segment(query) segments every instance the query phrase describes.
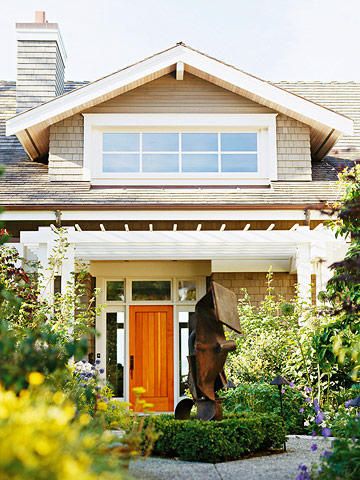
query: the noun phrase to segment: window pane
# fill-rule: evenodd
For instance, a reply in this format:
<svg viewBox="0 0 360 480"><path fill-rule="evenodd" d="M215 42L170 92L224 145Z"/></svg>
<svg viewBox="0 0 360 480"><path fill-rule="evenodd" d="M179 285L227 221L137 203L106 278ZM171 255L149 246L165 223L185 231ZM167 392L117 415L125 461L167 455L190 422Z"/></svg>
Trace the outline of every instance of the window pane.
<svg viewBox="0 0 360 480"><path fill-rule="evenodd" d="M124 287L124 281L108 281L106 287L106 300L109 301L123 301L125 300Z"/></svg>
<svg viewBox="0 0 360 480"><path fill-rule="evenodd" d="M183 302L186 301L196 301L196 283L195 281L187 280L180 280L178 283L178 300Z"/></svg>
<svg viewBox="0 0 360 480"><path fill-rule="evenodd" d="M157 152L164 151L178 151L179 147L179 133L143 133L143 151Z"/></svg>
<svg viewBox="0 0 360 480"><path fill-rule="evenodd" d="M139 133L103 133L103 151L109 152L113 151L130 152L139 151L140 137Z"/></svg>
<svg viewBox="0 0 360 480"><path fill-rule="evenodd" d="M154 300L171 300L171 281L132 281L132 299L137 301Z"/></svg>
<svg viewBox="0 0 360 480"><path fill-rule="evenodd" d="M257 172L257 154L222 154L222 172Z"/></svg>
<svg viewBox="0 0 360 480"><path fill-rule="evenodd" d="M182 154L182 172L218 172L218 154Z"/></svg>
<svg viewBox="0 0 360 480"><path fill-rule="evenodd" d="M218 151L218 137L216 133L183 133L182 136L182 150L191 152L194 151Z"/></svg>
<svg viewBox="0 0 360 480"><path fill-rule="evenodd" d="M179 154L143 154L143 172L151 173L162 172L179 172Z"/></svg>
<svg viewBox="0 0 360 480"><path fill-rule="evenodd" d="M189 326L188 324L190 315L193 315L193 313L187 312L179 312L179 371L180 383L179 388L180 392L180 396L184 396L185 392L188 387L188 374L189 370L187 357L189 353L188 345L189 337Z"/></svg>
<svg viewBox="0 0 360 480"><path fill-rule="evenodd" d="M139 172L140 166L140 158L139 154L103 154L103 172L121 172L119 173L128 172Z"/></svg>
<svg viewBox="0 0 360 480"><path fill-rule="evenodd" d="M124 324L125 316L124 312L108 312L106 315L106 375L107 379L114 391L114 396L119 397L124 397L124 375L125 353L125 345Z"/></svg>
<svg viewBox="0 0 360 480"><path fill-rule="evenodd" d="M257 133L221 133L221 150L225 152L228 151L257 151Z"/></svg>

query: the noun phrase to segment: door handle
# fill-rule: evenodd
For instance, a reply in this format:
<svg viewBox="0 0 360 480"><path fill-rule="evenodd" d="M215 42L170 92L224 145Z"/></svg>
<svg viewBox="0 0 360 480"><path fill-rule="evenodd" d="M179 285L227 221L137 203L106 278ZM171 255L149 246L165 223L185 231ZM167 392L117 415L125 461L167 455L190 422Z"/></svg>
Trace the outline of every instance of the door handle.
<svg viewBox="0 0 360 480"><path fill-rule="evenodd" d="M130 355L130 373L131 379L133 378L134 362L134 356L132 355Z"/></svg>

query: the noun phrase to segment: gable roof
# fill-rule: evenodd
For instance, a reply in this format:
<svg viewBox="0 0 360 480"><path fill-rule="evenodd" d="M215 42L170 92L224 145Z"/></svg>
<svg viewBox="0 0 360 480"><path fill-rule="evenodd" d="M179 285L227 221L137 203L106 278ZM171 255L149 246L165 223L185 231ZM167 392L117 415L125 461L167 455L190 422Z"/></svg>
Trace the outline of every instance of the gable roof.
<svg viewBox="0 0 360 480"><path fill-rule="evenodd" d="M312 154L316 158L322 158L331 148L342 133L352 134L352 120L320 105L240 70L191 48L181 43L116 72L27 111L23 112L7 121L7 135L16 135L32 159L37 158L47 153L49 140L49 126L75 114L174 71L181 64L186 71L215 84L296 119L310 126Z"/></svg>

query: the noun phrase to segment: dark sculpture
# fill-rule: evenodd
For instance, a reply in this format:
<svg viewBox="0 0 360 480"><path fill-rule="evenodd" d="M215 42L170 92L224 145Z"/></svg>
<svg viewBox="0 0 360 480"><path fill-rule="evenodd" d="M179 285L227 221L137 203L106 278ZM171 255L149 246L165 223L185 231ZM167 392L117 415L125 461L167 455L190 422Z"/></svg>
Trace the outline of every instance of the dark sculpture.
<svg viewBox="0 0 360 480"><path fill-rule="evenodd" d="M226 340L223 324L240 334L240 327L237 308L237 299L235 293L212 281L209 291L196 303L195 312L189 319L189 372L188 381L192 399L188 398L181 400L175 408L175 419L186 419L190 417L190 412L193 406L197 405L197 418L204 420L221 419L222 415L221 401L216 397L216 392L229 386L223 369L228 352L236 350L236 343L232 340Z"/></svg>

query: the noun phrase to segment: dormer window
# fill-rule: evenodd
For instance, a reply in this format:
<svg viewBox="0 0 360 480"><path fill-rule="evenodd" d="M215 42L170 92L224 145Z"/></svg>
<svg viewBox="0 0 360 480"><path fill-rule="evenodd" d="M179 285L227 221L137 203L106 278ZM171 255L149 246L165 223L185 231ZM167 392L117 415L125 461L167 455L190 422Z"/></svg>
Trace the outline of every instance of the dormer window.
<svg viewBox="0 0 360 480"><path fill-rule="evenodd" d="M85 114L84 164L88 169L88 178L94 184L133 185L187 185L246 184L263 185L276 177L276 114L243 115L149 114L140 115L112 114Z"/></svg>
<svg viewBox="0 0 360 480"><path fill-rule="evenodd" d="M258 154L258 132L178 132L174 133L154 132L103 132L102 173L224 173L258 172L257 158Z"/></svg>

